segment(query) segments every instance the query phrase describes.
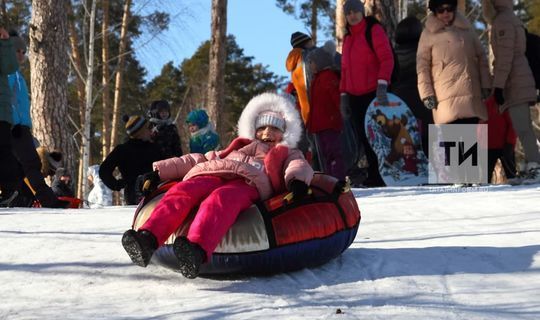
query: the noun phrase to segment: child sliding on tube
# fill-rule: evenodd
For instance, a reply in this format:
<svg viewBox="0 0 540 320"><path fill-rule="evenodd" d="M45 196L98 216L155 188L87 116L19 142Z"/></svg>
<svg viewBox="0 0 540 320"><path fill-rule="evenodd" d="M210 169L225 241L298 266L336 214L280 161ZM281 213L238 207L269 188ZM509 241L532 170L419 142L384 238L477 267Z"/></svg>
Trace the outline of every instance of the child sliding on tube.
<svg viewBox="0 0 540 320"><path fill-rule="evenodd" d="M165 194L143 226L137 231L131 229L125 232L122 239L123 247L136 265L146 267L155 251L181 226L192 209L199 206L186 237L177 237L172 247L179 263L181 273L188 278L194 278L198 276L200 265L209 260L216 247L241 212L259 200L265 200L288 189L296 199L306 195L313 175L313 170L296 147L301 135L301 119L294 105L285 97L272 93L265 93L253 98L244 109L238 123L239 136L223 151L211 151L205 154L192 153L181 157L155 162L153 166L155 171L145 174L143 188L148 193L154 190L161 180L182 179Z"/></svg>

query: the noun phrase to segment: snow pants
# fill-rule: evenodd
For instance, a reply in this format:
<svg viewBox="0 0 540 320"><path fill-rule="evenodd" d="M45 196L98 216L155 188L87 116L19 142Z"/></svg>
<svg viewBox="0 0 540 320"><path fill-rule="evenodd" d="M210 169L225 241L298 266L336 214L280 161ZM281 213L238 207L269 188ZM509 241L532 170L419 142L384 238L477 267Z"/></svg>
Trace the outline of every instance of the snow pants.
<svg viewBox="0 0 540 320"><path fill-rule="evenodd" d="M525 158L527 162L535 162L540 164L540 153L537 146L537 139L534 133L532 125L532 121L530 113L530 108L528 104L520 104L522 105L513 106L508 109L509 114L512 122L513 127L519 138L523 147L523 150L525 154Z"/></svg>
<svg viewBox="0 0 540 320"><path fill-rule="evenodd" d="M343 158L342 146L340 142L340 132L332 129L327 129L314 134L318 150L319 161L322 165L322 171L339 179L340 180L345 180L345 170Z"/></svg>
<svg viewBox="0 0 540 320"><path fill-rule="evenodd" d="M199 207L187 235L188 240L199 245L207 253L207 259L210 259L213 252L231 226L235 221L240 212L248 208L260 198L256 187L248 185L243 178L228 180L214 176L197 176L188 180L180 182L167 191L165 195L155 208L150 217L140 229L150 231L156 238L159 246L163 245L170 235L174 233L182 224L191 211L197 206Z"/></svg>

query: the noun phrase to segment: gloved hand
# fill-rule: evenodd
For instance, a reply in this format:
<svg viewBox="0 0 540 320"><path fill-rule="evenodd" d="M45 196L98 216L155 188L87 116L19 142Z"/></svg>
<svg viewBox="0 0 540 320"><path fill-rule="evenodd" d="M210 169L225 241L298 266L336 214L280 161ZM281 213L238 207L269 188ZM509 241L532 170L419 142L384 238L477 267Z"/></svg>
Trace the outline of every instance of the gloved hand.
<svg viewBox="0 0 540 320"><path fill-rule="evenodd" d="M144 174L137 177L136 184L137 189L141 191L144 196L147 196L157 189L158 186L161 180L158 171L153 171Z"/></svg>
<svg viewBox="0 0 540 320"><path fill-rule="evenodd" d="M299 200L303 198L307 195L309 188L309 186L304 182L300 180L292 180L289 185L289 190L292 192L294 201L295 200Z"/></svg>
<svg viewBox="0 0 540 320"><path fill-rule="evenodd" d="M18 124L13 127L11 133L12 131L12 137L16 138L20 138L22 135L22 126L19 124Z"/></svg>
<svg viewBox="0 0 540 320"><path fill-rule="evenodd" d="M338 196L342 193L346 191L347 187L347 185L346 181L341 180L337 182L333 190L333 194L338 195Z"/></svg>
<svg viewBox="0 0 540 320"><path fill-rule="evenodd" d="M425 106L425 107L431 110L433 109L437 109L438 102L435 96L430 96L424 99L423 98L423 102Z"/></svg>
<svg viewBox="0 0 540 320"><path fill-rule="evenodd" d="M481 91L481 96L482 100L486 100L491 94L491 89L487 88L482 88Z"/></svg>
<svg viewBox="0 0 540 320"><path fill-rule="evenodd" d="M499 106L503 105L505 101L503 93L503 89L501 88L495 88L494 91L494 96L496 101Z"/></svg>
<svg viewBox="0 0 540 320"><path fill-rule="evenodd" d="M387 92L387 84L379 83L377 87L376 94L377 100L381 106L388 106L389 104Z"/></svg>

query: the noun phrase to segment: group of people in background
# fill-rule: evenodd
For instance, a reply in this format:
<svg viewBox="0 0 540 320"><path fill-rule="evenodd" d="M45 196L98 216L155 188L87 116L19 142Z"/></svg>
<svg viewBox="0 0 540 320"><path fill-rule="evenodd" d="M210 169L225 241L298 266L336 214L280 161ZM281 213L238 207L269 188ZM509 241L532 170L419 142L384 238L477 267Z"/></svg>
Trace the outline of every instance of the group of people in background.
<svg viewBox="0 0 540 320"><path fill-rule="evenodd" d="M152 171L152 164L161 160L183 156L182 147L178 129L172 116L169 103L165 100L158 100L151 103L147 113L148 119L141 115L124 116L125 129L128 136L127 141L115 147L107 156L99 167L99 176L104 185L114 191L123 190L124 202L130 205L137 204L143 196L139 178L144 174ZM209 119L205 109L195 109L188 114L185 121L191 135L189 143L190 152L203 153L216 149L219 145L219 137ZM115 174L115 169L119 171L120 177Z"/></svg>
<svg viewBox="0 0 540 320"><path fill-rule="evenodd" d="M516 175L514 149L517 136L522 144L525 155L526 167L520 179L528 184L540 181L540 162L537 140L533 130L529 107L538 101L534 79L525 54L525 30L519 18L514 14L511 0L483 0L484 14L491 28L489 43L494 55L493 68L490 74L487 55L472 25L457 9L457 0L429 0L429 11L424 24L415 17L407 17L396 26L394 48L382 25L374 17L366 16L364 5L360 0L346 0L343 5L346 27L341 54L328 50L328 44L318 49L309 36L300 32L293 33L291 39L292 49L286 60L287 70L291 72L291 84L288 91L295 99L305 125L310 148L318 159L319 169L340 179L346 174L354 186L383 186L384 182L379 174L377 157L367 140L364 129L364 121L369 104L376 99L380 105L388 105L387 92L391 91L403 99L411 109L419 124L424 153L428 156L428 124L488 124L488 169L490 182L495 164L500 158L508 178L514 179ZM367 160L366 172L359 178L358 166L343 168L344 161L339 138L347 119L355 130L355 137Z"/></svg>
<svg viewBox="0 0 540 320"><path fill-rule="evenodd" d="M540 155L532 125L529 107L537 101L535 82L525 54L526 45L525 32L522 23L514 13L511 0L482 0L484 15L491 28L489 43L494 55L491 73L486 53L471 23L457 9L457 0L428 0L429 11L424 24L415 17L404 18L397 26L394 39L389 39L384 27L376 18L366 15L364 4L359 0L346 0L343 5L346 27L341 53L337 53L333 42L318 48L309 35L299 32L291 34L291 50L286 60L286 68L291 74L291 83L286 91L296 103L305 131L298 145L315 169L325 172L341 180L349 179L353 186L385 186L378 169L378 160L366 137L364 123L368 106L375 98L381 106L388 105L388 92L393 92L405 101L418 120L424 152L428 154L428 124L489 124L488 168L490 182L496 161L500 159L508 178L517 177L514 149L518 137L523 147L526 164L523 179L529 182L540 182ZM70 174L58 164L51 187L45 182L41 163L31 131L30 104L27 85L18 68L25 58L26 44L18 35L0 28L0 205L7 206L26 188L45 207L65 207L66 203L58 197L74 195ZM166 99L151 102L146 115L124 116L124 121L128 140L114 148L101 164L89 168L88 175L95 189L92 202L108 205L111 201L110 191L124 190L124 203L137 204L142 197L141 176L153 171L153 163L161 160L180 157L184 154L175 119ZM219 147L219 138L204 109L195 109L188 114L185 121L190 134L189 148L191 153L204 154ZM348 166L342 140L350 138L344 135L348 125L352 126L358 149L363 151L367 164L360 168L360 157Z"/></svg>

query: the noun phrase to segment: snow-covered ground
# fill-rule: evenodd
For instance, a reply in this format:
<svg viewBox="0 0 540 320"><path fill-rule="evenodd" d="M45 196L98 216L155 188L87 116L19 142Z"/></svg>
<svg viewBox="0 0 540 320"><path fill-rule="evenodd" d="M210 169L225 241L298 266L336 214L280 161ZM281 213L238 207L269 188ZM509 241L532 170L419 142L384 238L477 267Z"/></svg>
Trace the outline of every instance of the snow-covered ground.
<svg viewBox="0 0 540 320"><path fill-rule="evenodd" d="M479 189L451 189L439 187L387 188L354 191L362 213L362 220L356 240L342 256L318 268L267 277L251 277L236 279L185 279L179 274L151 264L147 269L133 266L120 245L121 234L131 225L134 207L114 207L102 209L59 210L47 209L0 209L0 319L380 319L540 319L540 186L518 187L499 186Z"/></svg>

